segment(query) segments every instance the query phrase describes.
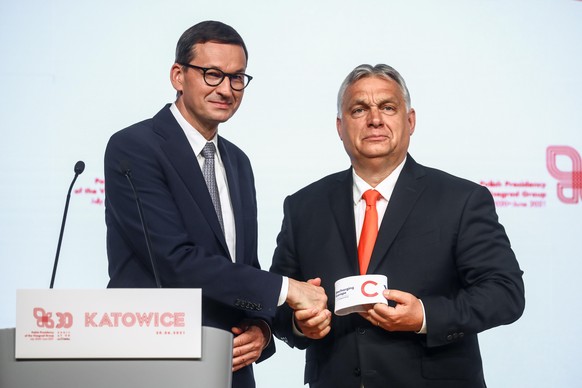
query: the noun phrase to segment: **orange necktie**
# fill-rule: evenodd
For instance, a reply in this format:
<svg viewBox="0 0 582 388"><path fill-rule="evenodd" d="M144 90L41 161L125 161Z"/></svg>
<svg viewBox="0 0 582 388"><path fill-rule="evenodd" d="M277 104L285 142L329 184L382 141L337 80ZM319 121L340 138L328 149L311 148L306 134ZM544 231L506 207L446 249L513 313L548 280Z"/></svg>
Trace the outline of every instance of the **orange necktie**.
<svg viewBox="0 0 582 388"><path fill-rule="evenodd" d="M365 215L358 248L358 254L360 273L361 275L366 274L378 232L378 215L376 207L376 203L379 197L381 197L380 193L375 190L368 190L363 193L362 197L366 202L366 206Z"/></svg>

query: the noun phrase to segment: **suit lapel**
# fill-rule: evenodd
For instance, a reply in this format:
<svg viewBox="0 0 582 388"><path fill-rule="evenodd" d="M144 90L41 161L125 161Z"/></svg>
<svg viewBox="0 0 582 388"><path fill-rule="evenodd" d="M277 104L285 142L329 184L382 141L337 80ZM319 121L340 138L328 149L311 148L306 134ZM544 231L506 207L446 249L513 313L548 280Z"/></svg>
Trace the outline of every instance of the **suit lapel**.
<svg viewBox="0 0 582 388"><path fill-rule="evenodd" d="M240 185L239 173L237 164L233 162L225 141L219 137L218 144L220 155L226 171L226 175L235 223L236 239L236 257L237 261L243 261L245 257L244 250L244 246L245 238L244 234L246 229L243 224L244 219Z"/></svg>
<svg viewBox="0 0 582 388"><path fill-rule="evenodd" d="M345 263L350 269L350 273L359 274L354 214L353 193L353 181L352 170L351 168L339 174L336 187L330 191L328 200L330 204L332 213L340 235L343 246L343 250L345 253Z"/></svg>
<svg viewBox="0 0 582 388"><path fill-rule="evenodd" d="M393 242L419 197L425 188L425 184L421 178L425 175L423 168L414 161L409 154L405 165L398 179L380 227L368 270L368 273L375 273L381 262L385 259L390 248Z"/></svg>
<svg viewBox="0 0 582 388"><path fill-rule="evenodd" d="M213 206L211 198L195 155L182 129L174 118L167 104L154 118L154 129L163 139L160 146L191 194L199 209L223 247L225 252L228 254L228 250L225 239Z"/></svg>

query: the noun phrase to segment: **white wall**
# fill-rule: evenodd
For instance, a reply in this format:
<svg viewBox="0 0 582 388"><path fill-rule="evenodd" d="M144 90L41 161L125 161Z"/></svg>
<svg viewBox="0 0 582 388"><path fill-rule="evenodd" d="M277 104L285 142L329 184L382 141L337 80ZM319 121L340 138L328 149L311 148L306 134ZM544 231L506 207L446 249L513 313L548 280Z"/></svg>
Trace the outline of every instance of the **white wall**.
<svg viewBox="0 0 582 388"><path fill-rule="evenodd" d="M250 50L248 73L255 77L236 116L220 129L221 134L243 148L254 163L260 211L260 254L262 265L268 269L281 221L283 197L322 176L348 167L348 161L335 131L335 102L338 86L351 69L361 63L386 63L395 66L407 80L418 120L410 151L417 161L480 182L500 182L503 186L491 189L499 195L515 191L520 196L500 205L499 212L525 274L527 302L526 313L517 323L481 334L486 377L490 387L574 387L579 383L575 372L582 354L582 338L576 329L582 317L578 291L582 202L567 205L558 199L555 180L546 168L546 147L567 144L582 154L582 2L573 0L447 1L309 1L279 2L260 0L244 3L233 0L217 2L194 0L0 1L0 261L0 327L14 327L15 289L48 288L66 193L76 160L84 160L88 166L76 183L71 203L55 288L102 288L107 282L104 221L101 188L103 150L111 133L152 115L175 96L168 79L176 41L185 28L205 19L221 20L238 29ZM302 387L303 353L278 341L278 354L256 367L258 387ZM545 196L541 207L533 207L523 188L506 187L504 182L519 183L528 181L548 185L534 192ZM559 157L559 168L571 172L573 165L569 158Z"/></svg>

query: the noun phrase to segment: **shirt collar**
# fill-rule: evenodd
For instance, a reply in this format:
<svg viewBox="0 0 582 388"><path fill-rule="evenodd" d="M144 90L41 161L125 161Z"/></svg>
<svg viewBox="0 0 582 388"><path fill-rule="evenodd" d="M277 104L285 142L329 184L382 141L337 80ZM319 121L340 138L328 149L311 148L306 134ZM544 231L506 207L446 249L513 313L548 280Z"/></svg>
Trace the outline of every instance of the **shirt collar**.
<svg viewBox="0 0 582 388"><path fill-rule="evenodd" d="M356 173L354 169L352 169L353 179L353 197L354 205L358 204L362 199L362 194L369 189L374 189L378 191L385 200L389 201L397 181L407 159L406 156L403 161L395 168L393 172L375 187L375 188L371 186L360 177Z"/></svg>
<svg viewBox="0 0 582 388"><path fill-rule="evenodd" d="M200 132L193 127L183 116L177 107L175 103L171 103L170 110L173 115L184 132L196 156L200 155L203 148L208 141L213 142L217 150L218 155L218 136L216 135L210 140L206 140L200 133Z"/></svg>

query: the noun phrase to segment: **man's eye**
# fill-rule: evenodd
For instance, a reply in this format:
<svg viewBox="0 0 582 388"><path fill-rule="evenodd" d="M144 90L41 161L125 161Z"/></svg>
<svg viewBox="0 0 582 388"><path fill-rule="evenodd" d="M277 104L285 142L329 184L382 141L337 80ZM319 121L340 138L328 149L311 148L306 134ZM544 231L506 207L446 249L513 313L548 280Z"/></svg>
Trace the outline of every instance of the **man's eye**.
<svg viewBox="0 0 582 388"><path fill-rule="evenodd" d="M222 74L220 71L214 70L213 71L212 69L207 71L205 76L209 78L217 79L221 79L222 78Z"/></svg>
<svg viewBox="0 0 582 388"><path fill-rule="evenodd" d="M233 74L231 77L232 80L236 82L243 82L244 80L244 75L242 74Z"/></svg>

